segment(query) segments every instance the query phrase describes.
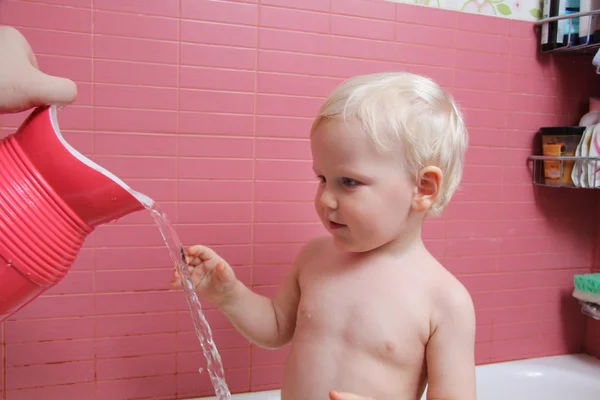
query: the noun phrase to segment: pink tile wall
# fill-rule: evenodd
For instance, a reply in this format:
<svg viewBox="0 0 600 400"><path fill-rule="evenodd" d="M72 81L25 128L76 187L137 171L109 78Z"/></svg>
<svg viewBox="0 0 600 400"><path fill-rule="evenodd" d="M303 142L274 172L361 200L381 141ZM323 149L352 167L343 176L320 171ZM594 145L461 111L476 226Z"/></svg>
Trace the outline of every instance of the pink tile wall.
<svg viewBox="0 0 600 400"><path fill-rule="evenodd" d="M314 187L307 134L311 119L325 95L344 78L356 74L399 69L430 75L455 95L465 111L471 138L463 187L443 217L425 223L426 246L469 288L478 310L477 363L582 351L586 324L570 295L573 274L589 271L593 263L596 194L587 191L533 190L527 159L535 132L541 125L572 124L582 115L594 76L590 59L579 57L543 57L538 55L534 30L529 23L371 0L243 1L173 0L133 1L97 0L25 1L4 0L0 5L0 22L18 26L37 52L41 69L77 80L80 92L78 101L60 114L61 126L72 145L134 186L162 203L186 244L203 243L213 246L233 264L240 279L263 294L273 294L302 242L321 231L310 204ZM205 366L182 293L166 290L172 271L168 255L148 215L140 212L99 228L89 237L69 277L1 326L3 400L78 398L102 400L191 398L212 393L208 375L197 370ZM223 358L229 385L236 392L274 388L280 383L286 350L271 352L251 346L218 311L206 304L206 313ZM13 131L25 115L3 116L3 135Z"/></svg>

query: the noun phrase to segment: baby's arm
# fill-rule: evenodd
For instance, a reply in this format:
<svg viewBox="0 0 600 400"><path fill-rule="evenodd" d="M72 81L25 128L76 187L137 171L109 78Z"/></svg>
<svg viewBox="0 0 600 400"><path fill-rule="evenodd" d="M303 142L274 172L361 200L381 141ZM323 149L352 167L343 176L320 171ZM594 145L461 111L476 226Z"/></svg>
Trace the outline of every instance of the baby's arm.
<svg viewBox="0 0 600 400"><path fill-rule="evenodd" d="M264 348L278 348L288 343L291 339L295 329L296 317L300 293L298 282L298 259L276 295L273 299L258 294L252 291L238 280L231 297L226 301L218 305L239 332L243 334L247 339L255 344Z"/></svg>
<svg viewBox="0 0 600 400"><path fill-rule="evenodd" d="M236 278L233 269L217 254L211 249L200 245L191 247L187 251L187 260L190 267L192 279L197 294L216 304L226 315L239 332L252 342L262 347L269 348L278 348L288 343L292 338L295 328L297 311L300 295L298 276L300 268L314 252L314 241L305 245L296 259L291 271L276 295L273 299L255 293ZM181 282L177 273L170 287L176 288L181 287Z"/></svg>
<svg viewBox="0 0 600 400"><path fill-rule="evenodd" d="M433 331L428 342L426 352L428 379L427 400L476 400L476 392L474 351L475 339L475 315L472 301L465 288L460 285L457 289L447 294L445 301L439 302L433 321Z"/></svg>

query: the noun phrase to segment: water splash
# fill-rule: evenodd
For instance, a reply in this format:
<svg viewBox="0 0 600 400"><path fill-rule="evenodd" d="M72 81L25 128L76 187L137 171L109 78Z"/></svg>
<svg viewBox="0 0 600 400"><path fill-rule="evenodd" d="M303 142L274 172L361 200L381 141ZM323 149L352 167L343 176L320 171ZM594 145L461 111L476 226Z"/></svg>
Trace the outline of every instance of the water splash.
<svg viewBox="0 0 600 400"><path fill-rule="evenodd" d="M207 369L218 400L231 400L231 395L225 379L224 370L220 355L214 343L210 327L203 314L201 304L194 290L187 264L185 261L185 254L180 240L175 230L169 221L166 214L155 201L143 202L155 221L160 231L164 241L169 250L171 258L182 280L188 306L191 314L197 337L200 343L207 362ZM202 373L202 367L198 370Z"/></svg>

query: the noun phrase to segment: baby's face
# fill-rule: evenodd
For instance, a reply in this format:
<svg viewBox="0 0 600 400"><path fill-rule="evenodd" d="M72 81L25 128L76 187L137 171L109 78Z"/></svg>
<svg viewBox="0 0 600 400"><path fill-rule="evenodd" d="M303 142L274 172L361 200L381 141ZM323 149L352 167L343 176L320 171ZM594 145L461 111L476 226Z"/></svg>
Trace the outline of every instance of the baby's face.
<svg viewBox="0 0 600 400"><path fill-rule="evenodd" d="M386 244L401 237L407 226L407 219L410 212L415 185L401 166L403 161L396 156L380 154L367 135L361 132L358 124L332 120L324 120L317 128L311 137L311 145L314 172L320 181L315 200L315 207L326 229L332 234L338 247L346 251L359 252L368 251Z"/></svg>

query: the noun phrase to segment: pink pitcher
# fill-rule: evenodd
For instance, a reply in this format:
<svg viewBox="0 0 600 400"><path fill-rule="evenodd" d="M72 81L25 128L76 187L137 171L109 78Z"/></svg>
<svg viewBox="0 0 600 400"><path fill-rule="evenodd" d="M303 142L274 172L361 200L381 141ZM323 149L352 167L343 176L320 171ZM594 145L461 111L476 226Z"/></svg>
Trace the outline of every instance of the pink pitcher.
<svg viewBox="0 0 600 400"><path fill-rule="evenodd" d="M78 152L68 144L62 136L58 127L56 106L36 108L15 133L0 141L0 321L4 320L63 279L70 269L87 237L97 226L111 221L150 205L151 200L143 195L134 195L127 185L115 176Z"/></svg>

